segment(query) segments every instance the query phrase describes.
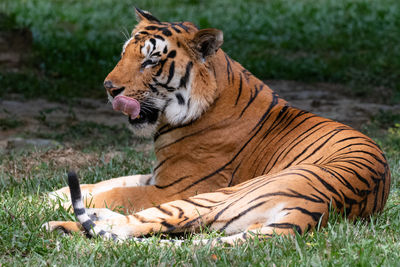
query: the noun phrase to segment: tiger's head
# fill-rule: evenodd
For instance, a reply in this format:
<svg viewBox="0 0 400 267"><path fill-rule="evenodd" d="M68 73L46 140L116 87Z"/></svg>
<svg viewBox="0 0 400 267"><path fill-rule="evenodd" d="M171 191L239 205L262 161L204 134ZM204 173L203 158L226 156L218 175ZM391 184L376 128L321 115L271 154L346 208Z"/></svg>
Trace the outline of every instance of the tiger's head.
<svg viewBox="0 0 400 267"><path fill-rule="evenodd" d="M138 136L149 136L155 132L159 123L167 123L175 126L196 120L214 101L218 95L216 77L214 73L214 68L211 63L223 42L223 35L221 31L216 29L208 29L198 30L196 26L190 22L172 23L161 22L148 12L136 9L138 24L134 29L130 38L125 43L122 49L121 58L113 70L109 73L104 82L110 100L114 105L117 99L126 99L126 104L132 109L136 109L135 117L129 116L129 121L132 129ZM130 113L122 108L123 113Z"/></svg>

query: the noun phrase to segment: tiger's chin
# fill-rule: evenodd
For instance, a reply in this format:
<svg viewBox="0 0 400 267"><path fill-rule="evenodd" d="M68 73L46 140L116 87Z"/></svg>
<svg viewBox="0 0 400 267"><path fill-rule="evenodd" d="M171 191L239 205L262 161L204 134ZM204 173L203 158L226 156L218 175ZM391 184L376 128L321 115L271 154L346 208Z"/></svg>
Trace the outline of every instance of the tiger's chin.
<svg viewBox="0 0 400 267"><path fill-rule="evenodd" d="M156 123L147 123L135 124L129 123L129 125L128 127L132 132L135 136L142 137L152 137L156 131L157 130L158 122L154 122Z"/></svg>

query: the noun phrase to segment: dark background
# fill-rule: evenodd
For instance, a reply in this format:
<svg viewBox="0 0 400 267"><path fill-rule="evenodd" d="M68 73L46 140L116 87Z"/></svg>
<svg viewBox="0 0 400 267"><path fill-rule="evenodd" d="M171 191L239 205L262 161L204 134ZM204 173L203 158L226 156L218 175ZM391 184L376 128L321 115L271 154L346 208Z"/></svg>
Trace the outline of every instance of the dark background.
<svg viewBox="0 0 400 267"><path fill-rule="evenodd" d="M54 100L76 97L104 97L102 81L118 59L122 44L128 37L135 24L133 5L151 12L162 21L192 21L202 28L213 27L223 30L225 42L223 48L232 58L240 62L257 76L263 79L280 79L310 82L330 82L348 85L355 96L373 96L377 101L391 104L400 102L400 3L396 0L321 0L317 1L253 0L248 1L232 0L188 0L184 1L164 0L138 1L122 0L118 1L98 0L75 1L71 0L32 0L28 1L2 0L0 7L1 51L0 96L4 97L11 93L19 93L29 97L43 97ZM11 51L26 53L23 62L14 59L6 53ZM10 67L6 60L16 62ZM6 35L11 33L15 35L11 38Z"/></svg>

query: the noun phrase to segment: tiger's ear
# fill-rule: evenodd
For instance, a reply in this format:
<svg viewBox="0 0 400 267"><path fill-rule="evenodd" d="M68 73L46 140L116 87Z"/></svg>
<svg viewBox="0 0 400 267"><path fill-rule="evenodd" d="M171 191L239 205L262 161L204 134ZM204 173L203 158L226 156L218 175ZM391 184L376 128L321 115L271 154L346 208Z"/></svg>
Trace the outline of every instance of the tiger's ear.
<svg viewBox="0 0 400 267"><path fill-rule="evenodd" d="M142 10L136 7L135 6L135 10L136 18L137 22L141 22L143 20L150 22L157 23L161 23L158 19L153 16L150 12Z"/></svg>
<svg viewBox="0 0 400 267"><path fill-rule="evenodd" d="M212 28L207 28L209 29L203 29L198 31L195 35L192 41L192 46L197 53L204 59L216 53L216 51L220 48L223 43L223 32L220 30Z"/></svg>

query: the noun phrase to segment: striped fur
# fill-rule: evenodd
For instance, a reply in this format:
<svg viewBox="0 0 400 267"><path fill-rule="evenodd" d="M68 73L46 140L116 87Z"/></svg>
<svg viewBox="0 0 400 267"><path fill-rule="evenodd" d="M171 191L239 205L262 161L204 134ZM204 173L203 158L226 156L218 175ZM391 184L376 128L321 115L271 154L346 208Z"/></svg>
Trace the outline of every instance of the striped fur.
<svg viewBox="0 0 400 267"><path fill-rule="evenodd" d="M348 126L293 107L221 50L223 32L213 29L199 30L191 23L167 23L158 21L150 13L136 10L140 21L123 49L121 60L106 79L105 85L111 99L120 94L137 99L141 104L140 117L129 122L136 133L153 136L157 161L150 176L130 177L121 177L93 185L79 185L76 175L69 173L70 200L80 223L62 222L49 222L49 230L62 228L68 231L80 231L82 226L89 235L99 235L105 238L121 240L161 232L168 233L195 232L206 226L213 230L223 231L229 236L216 240L200 240L199 243L216 242L234 243L254 237L269 237L274 234L303 233L317 226L326 224L330 207L351 219L369 216L382 210L388 197L390 182L390 171L382 151L371 139ZM113 208L123 206L130 215L122 216L103 209L94 218L92 209L84 209L85 198L92 206ZM69 192L68 187L52 193L52 196Z"/></svg>

